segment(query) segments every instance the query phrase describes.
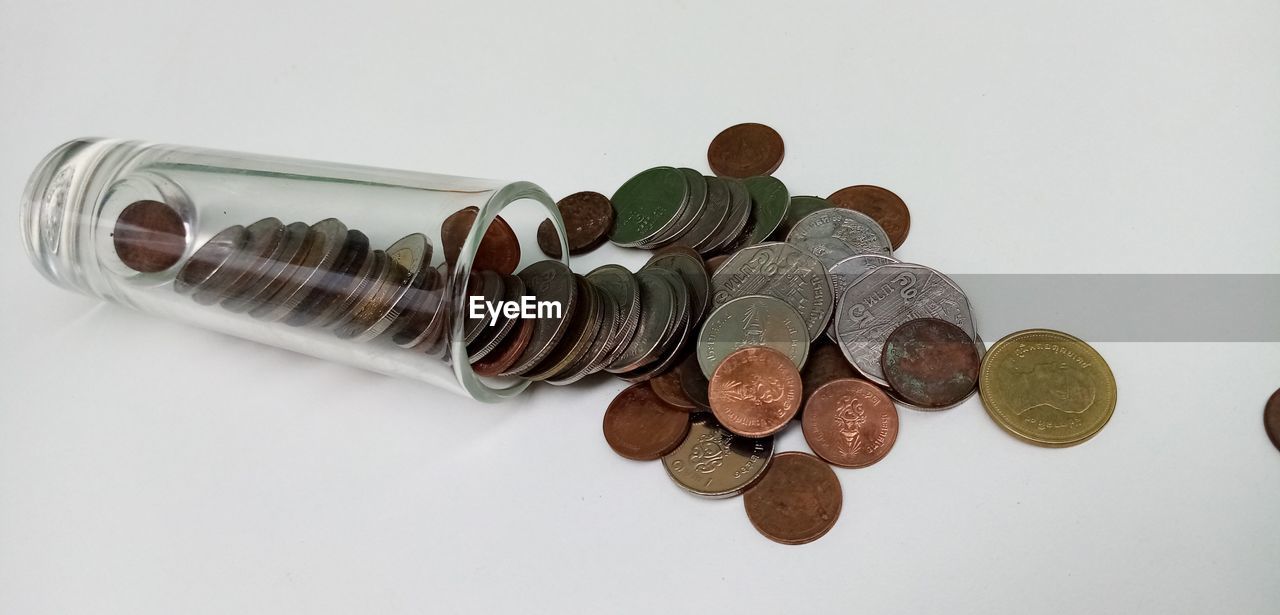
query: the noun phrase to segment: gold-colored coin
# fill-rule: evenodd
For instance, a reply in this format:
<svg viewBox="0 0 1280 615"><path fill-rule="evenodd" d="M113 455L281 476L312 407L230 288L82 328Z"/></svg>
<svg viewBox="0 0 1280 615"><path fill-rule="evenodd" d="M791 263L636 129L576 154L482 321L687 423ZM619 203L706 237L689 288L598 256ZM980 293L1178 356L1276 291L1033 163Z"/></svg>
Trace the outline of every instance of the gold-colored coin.
<svg viewBox="0 0 1280 615"><path fill-rule="evenodd" d="M1010 334L994 344L982 361L979 386L981 400L994 421L1011 434L1033 444L1049 447L1067 447L1084 442L1104 427L1113 414L1117 397L1116 381L1106 361L1086 342L1065 333L1043 329L1031 329Z"/></svg>

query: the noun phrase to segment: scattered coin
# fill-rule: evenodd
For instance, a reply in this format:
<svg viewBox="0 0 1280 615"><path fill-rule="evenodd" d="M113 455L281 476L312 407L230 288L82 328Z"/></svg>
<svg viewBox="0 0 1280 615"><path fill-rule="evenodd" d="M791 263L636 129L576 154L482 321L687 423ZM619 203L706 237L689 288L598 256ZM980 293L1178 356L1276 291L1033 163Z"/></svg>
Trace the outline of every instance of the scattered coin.
<svg viewBox="0 0 1280 615"><path fill-rule="evenodd" d="M730 201L728 214L722 224L699 250L703 254L719 251L734 251L740 238L745 236L752 211L752 202L750 193L742 180L731 178L721 178L722 183L728 191Z"/></svg>
<svg viewBox="0 0 1280 615"><path fill-rule="evenodd" d="M719 307L732 299L746 295L766 295L775 297L792 306L804 321L810 341L815 339L825 330L833 309L832 291L825 267L814 257L787 243L769 242L742 249L725 261L716 271L712 278L712 307Z"/></svg>
<svg viewBox="0 0 1280 615"><path fill-rule="evenodd" d="M610 447L623 458L641 461L656 460L669 453L682 444L690 430L690 415L665 403L655 394L647 383L633 385L622 391L609 406L604 416L603 423L604 436Z"/></svg>
<svg viewBox="0 0 1280 615"><path fill-rule="evenodd" d="M1278 390L1269 398L1264 411L1264 423L1266 431L1274 446L1280 450L1280 390Z"/></svg>
<svg viewBox="0 0 1280 615"><path fill-rule="evenodd" d="M798 368L805 364L810 343L804 320L790 305L774 297L762 295L748 295L731 300L715 309L706 320L696 341L696 353L704 375L709 378L731 353L745 347L769 347L782 353Z"/></svg>
<svg viewBox="0 0 1280 615"><path fill-rule="evenodd" d="M788 232L787 242L798 246L821 259L827 268L848 257L860 254L890 255L892 250L889 238L873 219L859 212L836 208L819 210L803 218Z"/></svg>
<svg viewBox="0 0 1280 615"><path fill-rule="evenodd" d="M742 123L730 127L722 131L712 140L707 154L710 167L717 176L743 178L754 176L769 175L779 167L783 159L785 150L782 138L774 129L759 123Z"/></svg>
<svg viewBox="0 0 1280 615"><path fill-rule="evenodd" d="M692 414L688 435L676 449L662 457L664 468L677 485L689 492L704 497L718 498L736 496L752 485L766 470L773 455L774 442L772 437L755 439L738 436L720 426L709 413Z"/></svg>
<svg viewBox="0 0 1280 615"><path fill-rule="evenodd" d="M615 244L625 247L636 247L651 241L676 223L687 204L689 189L685 174L674 167L655 167L633 177L623 184L613 196L611 202L615 212L615 224L609 239Z"/></svg>
<svg viewBox="0 0 1280 615"><path fill-rule="evenodd" d="M747 188L752 202L752 213L748 226L750 230L747 240L747 245L754 245L764 241L775 232L785 217L789 206L790 198L787 188L782 182L770 176L765 175L746 178L743 182Z"/></svg>
<svg viewBox="0 0 1280 615"><path fill-rule="evenodd" d="M142 273L153 273L163 271L177 264L187 249L186 225L179 213L167 204L152 200L141 200L128 205L117 217L112 235L116 256L129 268Z"/></svg>
<svg viewBox="0 0 1280 615"><path fill-rule="evenodd" d="M886 189L871 185L858 185L841 189L828 197L828 201L838 207L863 213L875 220L891 240L893 250L898 249L906 239L910 228L910 212L904 201L896 194Z"/></svg>
<svg viewBox="0 0 1280 615"><path fill-rule="evenodd" d="M1060 447L1076 445L1089 439L1105 426L1113 414L1117 397L1115 378L1105 360L1087 343L1065 333L1044 329L1031 329L1010 334L995 343L983 359L979 383L980 397L988 413L999 426L1020 439L1039 446Z"/></svg>
<svg viewBox="0 0 1280 615"><path fill-rule="evenodd" d="M829 466L814 456L801 452L789 451L776 454L768 470L756 485L745 493L744 502L746 513L753 526L765 537L782 544L795 545L809 543L823 536L834 526L842 509L843 495L838 478Z"/></svg>
<svg viewBox="0 0 1280 615"><path fill-rule="evenodd" d="M670 406L688 411L694 411L699 407L687 396L682 387L680 370L676 368L665 372L652 378L649 382L655 394Z"/></svg>
<svg viewBox="0 0 1280 615"><path fill-rule="evenodd" d="M832 381L820 387L812 393L804 409L802 427L806 442L817 455L832 464L852 468L866 467L879 461L887 455L896 440L899 425L897 409L887 395L872 383L858 379L842 379Z"/></svg>
<svg viewBox="0 0 1280 615"><path fill-rule="evenodd" d="M771 348L763 347L746 347L732 352L718 367L710 379L709 392L710 405L715 416L722 426L736 434L748 437L764 437L778 432L788 424L800 408L802 384L797 368L790 358Z"/></svg>
<svg viewBox="0 0 1280 615"><path fill-rule="evenodd" d="M957 405L976 390L980 361L974 341L959 327L944 320L925 318L906 322L893 331L886 340L882 355L882 372L895 393L914 406L926 409L942 409Z"/></svg>
<svg viewBox="0 0 1280 615"><path fill-rule="evenodd" d="M621 265L607 264L593 270L585 276L588 282L596 286L604 294L609 296L618 307L619 314L606 341L607 350L591 368L596 372L615 362L625 350L639 327L641 312L639 284L632 273Z"/></svg>
<svg viewBox="0 0 1280 615"><path fill-rule="evenodd" d="M807 403L813 392L822 386L835 380L861 377L844 356L839 347L827 340L818 340L812 345L803 369L801 375L803 386L803 396L802 401Z"/></svg>
<svg viewBox="0 0 1280 615"><path fill-rule="evenodd" d="M887 264L901 262L892 257L872 254L864 254L847 257L828 268L828 274L833 290L834 305L839 306L842 298L847 287L877 267ZM836 341L835 319L833 317L826 331L827 336L831 341Z"/></svg>
<svg viewBox="0 0 1280 615"><path fill-rule="evenodd" d="M519 241L514 232L505 220L500 216L495 216L487 227L471 261L471 268L478 271L489 270L505 275L512 274L519 265L521 253ZM466 207L449 216L442 224L440 231L442 250L445 260L451 267L456 265L463 246L475 225L479 210L475 207Z"/></svg>
<svg viewBox="0 0 1280 615"><path fill-rule="evenodd" d="M642 306L638 327L624 350L605 370L614 373L627 372L638 369L657 359L662 353L661 342L669 337L679 324L680 315L677 306L677 290L656 268L639 272L634 276L638 284L640 301Z"/></svg>
<svg viewBox="0 0 1280 615"><path fill-rule="evenodd" d="M582 191L568 196L560 200L557 206L564 224L566 240L570 255L580 255L594 250L605 242L613 228L615 216L613 208L608 198L598 192ZM538 245L544 253L553 258L561 258L560 236L551 220L547 219L542 222L538 228L536 237Z"/></svg>

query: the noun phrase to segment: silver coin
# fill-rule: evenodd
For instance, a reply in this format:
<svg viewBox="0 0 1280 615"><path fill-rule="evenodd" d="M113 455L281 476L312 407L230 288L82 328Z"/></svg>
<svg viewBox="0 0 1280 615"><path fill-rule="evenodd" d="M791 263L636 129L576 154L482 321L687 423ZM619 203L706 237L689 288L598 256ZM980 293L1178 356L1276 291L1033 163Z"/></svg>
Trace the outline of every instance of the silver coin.
<svg viewBox="0 0 1280 615"><path fill-rule="evenodd" d="M619 307L613 297L594 285L590 285L602 305L602 318L600 326L589 346L589 350L581 355L576 361L561 372L545 380L549 385L562 386L576 382L589 375L598 372L602 357L610 350L608 343L621 313Z"/></svg>
<svg viewBox="0 0 1280 615"><path fill-rule="evenodd" d="M678 448L661 459L668 474L679 487L695 495L712 498L730 497L742 493L764 474L774 453L774 436L757 439L739 436L725 429L708 413L699 413L692 416L689 434Z"/></svg>
<svg viewBox="0 0 1280 615"><path fill-rule="evenodd" d="M658 355L661 342L678 323L678 311L675 304L676 291L660 269L652 269L634 274L639 286L641 308L639 325L635 333L621 354L605 368L611 373L620 373L634 370L650 362Z"/></svg>
<svg viewBox="0 0 1280 615"><path fill-rule="evenodd" d="M657 247L666 245L678 239L690 230L702 215L706 207L708 188L705 178L696 170L688 168L677 169L684 175L688 188L688 197L685 207L670 229L666 230L653 240L645 243L649 247Z"/></svg>
<svg viewBox="0 0 1280 615"><path fill-rule="evenodd" d="M417 284L410 288L405 297L406 307L402 310L398 319L383 335L384 338L389 336L393 343L403 348L412 348L422 343L434 332L432 325L436 319L441 318L441 308L445 293L444 273L434 267L425 267Z"/></svg>
<svg viewBox="0 0 1280 615"><path fill-rule="evenodd" d="M486 311L486 316L483 328L479 336L469 346L468 354L470 363L474 363L482 359L496 349L507 336L514 330L519 318L508 317L503 313L498 313L497 322L491 322L491 318ZM525 294L525 285L519 277L514 275L505 275L502 280L503 295L501 299L508 304L517 304Z"/></svg>
<svg viewBox="0 0 1280 615"><path fill-rule="evenodd" d="M375 292L375 300L357 307L351 327L338 329L338 336L360 342L371 340L386 332L405 310L409 308L409 302L413 297L409 289L421 286L421 278L429 273L432 244L423 233L412 233L395 242L385 252L392 265L389 269L381 288Z"/></svg>
<svg viewBox="0 0 1280 615"><path fill-rule="evenodd" d="M682 283L674 273L658 270L667 274L668 281L676 290L675 302L677 309L677 322L670 335L660 343L657 357L648 363L634 370L617 374L621 379L631 382L639 382L646 381L666 371L682 358L688 341L697 327L698 321L693 320L690 294L681 290Z"/></svg>
<svg viewBox="0 0 1280 615"><path fill-rule="evenodd" d="M619 315L614 328L606 342L607 352L598 359L598 364L593 365L593 371L598 371L613 362L623 352L638 328L641 312L639 287L633 274L624 267L614 264L607 264L593 270L585 276L587 281L612 298L619 308Z"/></svg>
<svg viewBox="0 0 1280 615"><path fill-rule="evenodd" d="M709 305L711 289L711 279L704 262L699 253L692 249L681 246L669 246L656 253L644 266L642 270L654 267L667 269L677 273L690 293L692 317L694 321L701 321Z"/></svg>
<svg viewBox="0 0 1280 615"><path fill-rule="evenodd" d="M242 253L248 238L248 231L242 225L234 225L223 230L202 245L187 261L179 271L174 281L174 290L181 294L191 293L202 287L207 287L219 279L228 279L235 276L230 266Z"/></svg>
<svg viewBox="0 0 1280 615"><path fill-rule="evenodd" d="M234 256L233 260L220 269L218 275L209 279L196 288L192 296L195 301L203 305L213 305L231 297L237 296L253 282L263 275L273 263L273 257L281 247L286 233L284 224L275 218L265 218L246 227L247 238L243 246Z"/></svg>
<svg viewBox="0 0 1280 615"><path fill-rule="evenodd" d="M706 206L702 213L694 224L686 233L672 241L672 245L677 245L692 248L701 252L712 238L715 232L727 218L730 212L730 197L727 185L717 177L704 176L707 190Z"/></svg>
<svg viewBox="0 0 1280 615"><path fill-rule="evenodd" d="M835 239L847 246L850 252L844 256L860 254L869 254L892 255L892 245L885 231L871 217L856 211L839 208L818 210L804 217L792 227L787 236L787 241L799 245L808 245L834 251L835 245L828 241L818 242L817 239ZM833 260L831 264L845 257L842 256Z"/></svg>
<svg viewBox="0 0 1280 615"><path fill-rule="evenodd" d="M696 341L696 351L700 368L708 379L730 353L744 347L768 347L776 350L791 359L798 369L802 368L807 358L810 342L805 322L801 315L784 301L768 295L750 295L736 298L716 308L706 320Z"/></svg>
<svg viewBox="0 0 1280 615"><path fill-rule="evenodd" d="M691 292L681 275L675 271L659 267L655 267L643 272L656 274L664 279L673 291L673 304L674 322L664 333L658 343L652 357L637 369L644 372L665 357L670 354L682 335L682 328L686 326L691 317L693 301Z"/></svg>
<svg viewBox="0 0 1280 615"><path fill-rule="evenodd" d="M252 268L256 271L261 269L260 274L245 283L243 287L228 291L228 296L220 303L225 309L235 312L245 312L260 305L276 292L284 282L284 278L291 265L296 265L306 254L305 250L311 238L309 226L301 222L295 222L284 227L284 235L271 256L261 261Z"/></svg>
<svg viewBox="0 0 1280 615"><path fill-rule="evenodd" d="M888 256L868 254L849 257L840 261L828 269L828 273L832 286L835 305L839 306L839 301L847 287L855 281L881 265L900 262L896 259ZM829 339L836 341L834 317L825 332Z"/></svg>
<svg viewBox="0 0 1280 615"><path fill-rule="evenodd" d="M274 321L285 317L297 307L301 301L311 293L323 277L329 272L345 244L348 230L344 224L335 218L329 218L310 226L311 236L307 253L291 272L287 272L287 280L277 293L262 305L249 311L252 316L267 320Z"/></svg>
<svg viewBox="0 0 1280 615"><path fill-rule="evenodd" d="M904 263L894 263L881 266L856 281L845 290L835 315L837 341L847 359L865 378L887 387L881 367L881 355L886 339L895 328L908 321L920 318L938 318L957 325L973 338L977 337L968 299L960 288L946 276L926 266Z"/></svg>
<svg viewBox="0 0 1280 615"><path fill-rule="evenodd" d="M614 227L610 235L610 241L622 247L638 247L648 245L676 225L688 204L688 182L683 172L675 168L662 166L648 169L632 177L618 189L610 200L616 215Z"/></svg>
<svg viewBox="0 0 1280 615"><path fill-rule="evenodd" d="M746 178L744 182L752 200L752 215L749 225L751 229L747 238L747 245L759 244L769 238L777 229L785 217L789 207L790 197L787 187L777 178L768 175Z"/></svg>
<svg viewBox="0 0 1280 615"><path fill-rule="evenodd" d="M489 319L488 311L489 307L502 299L505 292L505 284L503 276L492 270L472 271L468 284L468 296L465 301L464 308L466 315L464 329L464 343L469 345L476 341L484 330ZM479 318L472 318L471 304L473 295L482 298L484 307Z"/></svg>
<svg viewBox="0 0 1280 615"><path fill-rule="evenodd" d="M355 306L365 295L369 293L378 280L386 266L388 260L384 250L375 250L365 259L359 270L355 273L343 292L339 293L337 300L333 301L327 309L318 316L315 322L322 327L329 327L345 320Z"/></svg>
<svg viewBox="0 0 1280 615"><path fill-rule="evenodd" d="M789 243L771 242L742 249L721 264L712 277L712 306L717 307L737 297L748 295L767 295L775 297L792 306L802 317L808 329L810 340L816 339L826 328L834 305L832 291L825 267L815 258Z"/></svg>
<svg viewBox="0 0 1280 615"><path fill-rule="evenodd" d="M704 254L724 250L737 240L744 232L750 219L752 209L752 205L750 193L745 184L739 179L725 177L720 179L728 191L730 200L729 211L724 221L705 245L698 250Z"/></svg>
<svg viewBox="0 0 1280 615"><path fill-rule="evenodd" d="M499 375L505 376L518 375L531 369L548 356L564 337L578 303L579 291L577 278L567 266L556 260L544 260L533 263L517 274L524 281L527 293L537 298L539 302L552 302L561 305L559 317L536 318L530 343L512 366Z"/></svg>

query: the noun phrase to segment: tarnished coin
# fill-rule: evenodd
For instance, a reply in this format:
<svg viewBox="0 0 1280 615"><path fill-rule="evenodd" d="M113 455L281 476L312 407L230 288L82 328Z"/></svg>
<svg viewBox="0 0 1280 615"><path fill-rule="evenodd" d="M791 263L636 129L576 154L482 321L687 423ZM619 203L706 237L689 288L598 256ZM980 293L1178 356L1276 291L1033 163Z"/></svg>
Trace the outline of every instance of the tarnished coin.
<svg viewBox="0 0 1280 615"><path fill-rule="evenodd" d="M887 455L895 442L899 427L897 410L890 398L874 384L858 379L842 379L827 383L812 393L804 409L802 427L806 442L817 455L828 462L842 467L861 468L876 463Z"/></svg>
<svg viewBox="0 0 1280 615"><path fill-rule="evenodd" d="M303 300L318 286L320 281L329 272L345 245L348 228L336 218L328 218L310 226L310 238L306 248L307 252L299 262L285 271L284 282L276 293L265 302L249 312L252 316L268 320L280 320L295 310Z"/></svg>
<svg viewBox="0 0 1280 615"><path fill-rule="evenodd" d="M835 206L825 199L815 196L792 196L789 203L786 216L780 228L781 231L788 231L802 219L810 214L820 210L831 208Z"/></svg>
<svg viewBox="0 0 1280 615"><path fill-rule="evenodd" d="M152 273L166 270L178 263L187 249L186 225L180 214L166 203L152 200L141 200L128 205L117 218L111 235L116 255L129 268L139 272Z"/></svg>
<svg viewBox="0 0 1280 615"><path fill-rule="evenodd" d="M495 216L486 229L471 261L472 270L480 271L489 270L505 275L513 273L520 262L521 250L519 240L510 226L501 216ZM473 206L461 209L445 219L440 229L441 247L446 263L452 267L456 264L464 244L470 234L478 216L479 209Z"/></svg>
<svg viewBox="0 0 1280 615"><path fill-rule="evenodd" d="M468 278L467 287L467 296L464 306L466 313L463 335L465 344L470 345L480 336L490 319L489 310L504 298L505 287L504 276L490 270L473 271ZM472 308L473 298L478 298L483 306L479 317L475 317Z"/></svg>
<svg viewBox="0 0 1280 615"><path fill-rule="evenodd" d="M705 253L715 233L728 218L730 211L730 196L728 187L721 178L703 176L706 187L706 205L689 230L672 241L672 245L685 246Z"/></svg>
<svg viewBox="0 0 1280 615"><path fill-rule="evenodd" d="M803 401L806 402L819 387L835 380L861 377L844 356L839 347L827 340L818 340L812 345L801 375L803 386Z"/></svg>
<svg viewBox="0 0 1280 615"><path fill-rule="evenodd" d="M705 376L710 378L726 357L738 349L748 347L768 347L783 353L798 369L805 364L810 343L804 320L790 305L774 297L763 295L748 295L734 299L715 309L706 320L696 342L696 351L699 363Z"/></svg>
<svg viewBox="0 0 1280 615"><path fill-rule="evenodd" d="M691 401L701 410L710 410L709 393L709 381L699 365L696 353L687 356L677 368L681 387L687 398Z"/></svg>
<svg viewBox="0 0 1280 615"><path fill-rule="evenodd" d="M483 358L470 366L478 376L495 377L507 371L524 352L531 342L538 319L526 319L520 318L514 331L492 351Z"/></svg>
<svg viewBox="0 0 1280 615"><path fill-rule="evenodd" d="M615 212L615 225L609 239L615 244L625 247L635 247L651 241L676 223L687 204L689 188L684 172L671 167L656 167L642 172L625 182L612 197L611 202Z"/></svg>
<svg viewBox="0 0 1280 615"><path fill-rule="evenodd" d="M846 288L872 270L881 265L900 262L895 258L883 255L863 254L851 256L840 261L828 268L828 274L833 290L834 305L838 306ZM833 341L837 339L833 317L826 331L827 337Z"/></svg>
<svg viewBox="0 0 1280 615"><path fill-rule="evenodd" d="M534 319L535 325L531 340L520 357L500 375L520 375L544 359L564 337L569 323L577 306L578 290L577 278L562 262L551 260L534 262L518 274L525 284L527 294L536 297L539 302L552 302L560 305L559 311Z"/></svg>
<svg viewBox="0 0 1280 615"><path fill-rule="evenodd" d="M754 245L762 242L769 238L779 226L786 215L790 200L789 192L781 181L771 176L756 176L742 180L750 194L752 205L752 213L748 226L750 230L744 245Z"/></svg>
<svg viewBox="0 0 1280 615"><path fill-rule="evenodd" d="M676 304L676 291L666 277L659 273L657 268L638 272L635 277L639 287L639 295L642 308L637 329L623 351L605 370L614 373L628 372L639 368L655 360L661 353L660 344L679 323L679 315Z"/></svg>
<svg viewBox="0 0 1280 615"><path fill-rule="evenodd" d="M687 411L695 411L698 407L687 395L684 391L681 382L680 368L676 367L656 376L648 381L656 395L669 405Z"/></svg>
<svg viewBox="0 0 1280 615"><path fill-rule="evenodd" d="M220 303L225 309L235 312L245 312L260 305L276 292L283 283L283 277L305 257L310 233L309 225L301 222L294 222L285 227L283 236L277 248L265 262L261 268L254 267L255 271L262 271L255 279L247 280L243 287L234 287L228 290L227 297Z"/></svg>
<svg viewBox="0 0 1280 615"><path fill-rule="evenodd" d="M569 365L545 381L549 384L560 386L574 383L589 375L596 373L602 369L604 356L612 350L607 345L620 317L620 310L613 298L594 286L591 290L600 304L602 315L599 324L592 339L585 352L580 353Z"/></svg>
<svg viewBox="0 0 1280 615"><path fill-rule="evenodd" d="M243 246L213 275L194 290L193 299L201 305L213 305L227 298L237 296L250 284L261 277L270 266L274 264L273 257L281 247L286 233L284 225L278 219L269 217L257 221L245 228L247 236ZM202 258L199 251L191 259ZM179 278L183 278L183 272L179 271Z"/></svg>
<svg viewBox="0 0 1280 615"><path fill-rule="evenodd" d="M592 251L604 243L612 230L615 218L613 208L608 198L598 192L584 191L569 195L558 202L557 206L564 224L565 236L570 255L578 255ZM542 251L553 258L561 258L560 237L552 221L548 218L539 225L537 232L537 243Z"/></svg>
<svg viewBox="0 0 1280 615"><path fill-rule="evenodd" d="M870 185L858 185L844 188L829 196L827 200L838 207L863 213L875 220L888 236L894 250L898 249L906 239L910 228L910 212L904 201L894 193L881 187Z"/></svg>
<svg viewBox="0 0 1280 615"><path fill-rule="evenodd" d="M688 435L676 449L662 457L664 468L677 485L689 492L704 497L718 498L736 496L752 485L766 471L773 453L774 441L772 436L758 439L738 436L720 426L709 413L692 414Z"/></svg>
<svg viewBox="0 0 1280 615"><path fill-rule="evenodd" d="M837 340L848 359L863 376L876 383L887 386L881 367L881 358L884 342L892 331L905 322L919 318L939 318L957 325L972 337L976 337L973 319L967 298L957 285L941 273L922 265L895 263L881 266L856 281L846 289L835 315Z"/></svg>
<svg viewBox="0 0 1280 615"><path fill-rule="evenodd" d="M230 265L235 262L243 250L248 237L245 227L237 224L221 231L201 246L188 260L178 272L174 281L174 290L181 294L191 293L200 288L215 284L217 280L229 280L236 275ZM226 285L220 285L219 294Z"/></svg>
<svg viewBox="0 0 1280 615"><path fill-rule="evenodd" d="M820 210L803 218L788 232L787 241L815 255L822 254L821 259L828 268L847 257L859 254L891 255L892 250L889 238L873 219L856 211L834 208Z"/></svg>
<svg viewBox="0 0 1280 615"><path fill-rule="evenodd" d="M1278 449L1280 449L1280 390L1277 390L1269 399L1265 407L1264 414L1264 425L1267 433L1273 444Z"/></svg>
<svg viewBox="0 0 1280 615"><path fill-rule="evenodd" d="M591 271L585 277L588 282L594 285L604 294L612 298L619 311L615 324L606 341L607 349L592 368L592 372L601 370L615 361L626 348L639 326L641 311L639 286L633 274L624 267L614 264L606 264Z"/></svg>
<svg viewBox="0 0 1280 615"><path fill-rule="evenodd" d="M372 291L388 264L389 260L383 250L374 250L365 260L346 288L340 292L336 300L316 318L315 324L326 327L330 327L346 320L354 306L364 297Z"/></svg>
<svg viewBox="0 0 1280 615"><path fill-rule="evenodd" d="M742 178L772 174L780 165L785 153L784 143L781 136L773 128L757 123L742 123L730 127L720 132L712 141L708 149L708 163L714 173L719 176Z"/></svg>
<svg viewBox="0 0 1280 615"><path fill-rule="evenodd" d="M705 178L696 170L688 168L677 169L685 176L688 188L686 205L672 225L645 245L654 247L666 245L676 240L689 231L701 216L706 208L708 188Z"/></svg>
<svg viewBox="0 0 1280 615"><path fill-rule="evenodd" d="M494 323L492 316L486 319L482 330L475 340L468 345L469 362L473 364L481 360L496 348L516 327L520 317L510 317L501 312ZM516 275L503 276L503 292L502 299L505 305L518 305L525 293L525 283Z"/></svg>
<svg viewBox="0 0 1280 615"><path fill-rule="evenodd" d="M712 278L712 307L718 307L732 299L746 295L768 295L779 299L793 307L802 316L810 340L816 339L825 329L833 310L832 290L825 268L816 258L787 243L771 242L745 248L732 256L717 269Z"/></svg>
<svg viewBox="0 0 1280 615"><path fill-rule="evenodd" d="M423 233L412 233L400 239L385 250L391 265L379 289L375 289L367 302L357 304L349 321L341 325L334 331L339 337L359 342L371 340L386 332L409 307L409 301L415 297L409 293L410 289L421 287L422 276L433 275L428 273L432 251L430 240Z"/></svg>
<svg viewBox="0 0 1280 615"><path fill-rule="evenodd" d="M575 274L578 291L578 305L573 316L567 324L565 335L551 352L539 363L520 375L531 380L545 380L561 373L581 359L584 354L588 352L601 326L605 307L597 289Z"/></svg>
<svg viewBox="0 0 1280 615"><path fill-rule="evenodd" d="M949 322L930 318L909 321L901 325L888 336L882 354L882 371L893 390L908 403L924 409L941 409L950 407L964 400L976 389L980 362L974 341L959 327Z"/></svg>
<svg viewBox="0 0 1280 615"><path fill-rule="evenodd" d="M646 365L630 372L618 374L620 378L634 382L645 381L669 370L683 359L687 353L686 348L693 332L696 328L689 314L687 294L684 299L678 298L677 302L681 301L687 306L679 310L678 323L672 334L659 345L658 357Z"/></svg>
<svg viewBox="0 0 1280 615"><path fill-rule="evenodd" d="M843 505L843 495L838 478L827 464L809 454L791 451L775 455L769 469L756 485L744 495L744 506L749 520L762 535L780 544L797 545L812 542L826 534L838 520Z"/></svg>
<svg viewBox="0 0 1280 615"><path fill-rule="evenodd" d="M690 430L690 415L663 402L646 383L632 385L619 393L606 410L603 421L604 436L610 447L623 458L641 461L656 460L676 449L684 441Z"/></svg>
<svg viewBox="0 0 1280 615"><path fill-rule="evenodd" d="M691 301L691 318L696 322L700 322L705 314L710 302L711 280L704 261L696 251L682 246L670 246L660 250L646 263L645 268L658 267L674 271L679 275L689 292Z"/></svg>
<svg viewBox="0 0 1280 615"><path fill-rule="evenodd" d="M698 249L703 254L725 250L737 241L739 237L745 236L746 228L751 216L752 205L750 193L742 180L730 178L720 178L728 192L729 198L729 210L725 219L704 245Z"/></svg>
<svg viewBox="0 0 1280 615"><path fill-rule="evenodd" d="M333 264L327 272L323 274L307 296L302 300L294 311L285 318L285 322L292 326L301 326L317 322L325 312L357 282L359 272L371 254L369 239L364 233L354 229L348 231L343 245Z"/></svg>
<svg viewBox="0 0 1280 615"><path fill-rule="evenodd" d="M746 347L733 352L718 366L710 379L709 398L713 413L722 426L736 434L748 437L764 437L778 432L789 423L801 406L802 383L798 370L790 358L775 350L765 347Z"/></svg>
<svg viewBox="0 0 1280 615"><path fill-rule="evenodd" d="M444 277L446 272L434 267L424 266L402 299L404 306L395 322L383 333L383 337L390 337L393 343L403 348L438 351L437 345L443 347L443 322L446 318L443 307L447 289Z"/></svg>
<svg viewBox="0 0 1280 615"><path fill-rule="evenodd" d="M714 274L720 267L731 255L726 254L722 254L707 259L704 261L710 274Z"/></svg>
<svg viewBox="0 0 1280 615"><path fill-rule="evenodd" d="M1110 420L1116 404L1117 392L1114 376L1105 360L1087 343L1065 333L1043 329L1031 329L1010 334L994 344L983 359L979 382L980 397L989 414L997 424L1013 435L1030 443L1050 447L1064 447L1081 443L1093 436Z"/></svg>

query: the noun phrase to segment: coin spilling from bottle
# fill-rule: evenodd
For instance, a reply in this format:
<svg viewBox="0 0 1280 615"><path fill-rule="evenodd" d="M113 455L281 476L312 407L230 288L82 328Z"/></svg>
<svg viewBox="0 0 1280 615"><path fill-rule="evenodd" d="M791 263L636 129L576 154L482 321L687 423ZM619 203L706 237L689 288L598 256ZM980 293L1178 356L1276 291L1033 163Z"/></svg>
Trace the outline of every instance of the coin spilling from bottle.
<svg viewBox="0 0 1280 615"><path fill-rule="evenodd" d="M955 407L977 393L995 424L1028 443L1051 447L1075 446L1099 433L1117 404L1115 378L1103 358L1083 340L1044 328L1009 334L985 352L970 300L955 281L932 267L900 261L894 254L906 241L912 217L905 201L886 188L862 184L836 190L827 197L796 195L775 176L785 153L781 135L765 125L748 123L726 128L708 147L709 176L687 167L660 166L642 170L608 196L590 190L569 195L556 204L564 228L548 219L536 231L537 250L526 249L508 221L470 206L453 212L438 229L409 229L393 243L379 243L338 219L286 223L274 217L228 227L197 243L178 212L160 201L139 201L122 211L112 235L119 263L143 276L171 276L175 295L263 322L279 322L355 344L383 344L449 361L484 378L518 378L564 386L604 372L630 383L604 411L603 434L609 447L630 461L659 460L672 481L690 494L719 498L744 494L745 515L764 536L787 545L814 541L835 527L844 499L835 468L865 468L886 460L900 434L899 407L935 411ZM566 261L607 244L655 251L638 271L610 263L581 274ZM774 452L774 439L796 424L812 452ZM1268 432L1280 447L1280 401L1273 397L1264 416Z"/></svg>

